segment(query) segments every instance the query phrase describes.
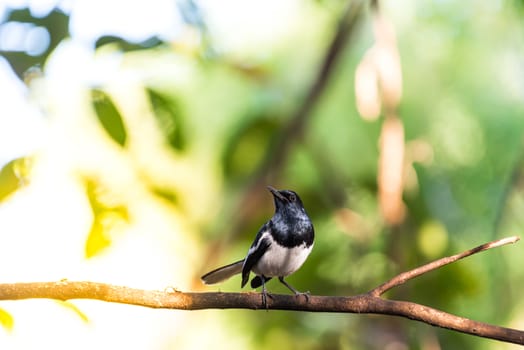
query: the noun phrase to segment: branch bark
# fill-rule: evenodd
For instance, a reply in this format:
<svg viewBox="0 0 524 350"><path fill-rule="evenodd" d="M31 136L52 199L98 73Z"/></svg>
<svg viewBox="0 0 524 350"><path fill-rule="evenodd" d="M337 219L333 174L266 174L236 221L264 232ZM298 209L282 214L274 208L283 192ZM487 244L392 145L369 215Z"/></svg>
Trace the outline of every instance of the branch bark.
<svg viewBox="0 0 524 350"><path fill-rule="evenodd" d="M268 309L319 312L393 315L468 334L513 343L524 345L524 331L487 324L451 314L423 305L405 301L387 300L379 297L388 290L418 276L471 255L496 247L517 242L519 237L509 237L482 245L459 254L443 258L409 271L402 273L367 293L353 296L309 296L308 302L301 296L273 294L268 300ZM57 282L44 282L0 284L0 300L19 300L37 298L44 298L61 300L82 299L91 299L146 307L185 310L220 309L259 309L263 307L260 293L233 293L211 292L206 293L184 292L173 290L160 291L144 290L93 282L73 281L64 280Z"/></svg>

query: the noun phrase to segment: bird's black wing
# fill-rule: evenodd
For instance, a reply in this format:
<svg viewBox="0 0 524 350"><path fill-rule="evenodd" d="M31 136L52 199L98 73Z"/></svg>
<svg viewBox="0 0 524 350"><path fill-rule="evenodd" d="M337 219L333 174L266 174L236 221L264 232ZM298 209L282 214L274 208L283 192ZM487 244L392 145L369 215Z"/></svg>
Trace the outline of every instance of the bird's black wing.
<svg viewBox="0 0 524 350"><path fill-rule="evenodd" d="M244 262L242 269L242 280L241 287L244 287L248 281L250 272L253 267L260 259L265 253L271 244L271 242L269 238L270 234L269 232L270 228L267 222L259 231L252 245L249 250Z"/></svg>

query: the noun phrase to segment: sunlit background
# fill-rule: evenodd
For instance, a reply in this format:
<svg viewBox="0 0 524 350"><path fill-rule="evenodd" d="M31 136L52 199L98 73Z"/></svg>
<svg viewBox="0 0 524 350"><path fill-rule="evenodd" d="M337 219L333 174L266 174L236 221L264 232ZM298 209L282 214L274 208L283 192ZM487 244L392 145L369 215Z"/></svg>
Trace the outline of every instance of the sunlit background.
<svg viewBox="0 0 524 350"><path fill-rule="evenodd" d="M0 12L0 283L71 280L89 280L146 289L196 291L240 291L238 276L219 286L203 287L198 276L213 268L242 258L261 224L272 214L272 200L264 185L297 190L316 226L316 247L302 269L288 279L299 289L325 295L350 295L365 292L401 271L500 237L522 235L524 204L524 2L516 0L459 1L426 0L378 1L378 8L366 3L323 91L299 126L288 127L303 105L350 1L328 0L251 1L171 0L128 1L108 0L2 0ZM464 335L397 318L381 316L209 310L197 311L155 310L88 300L68 301L30 300L0 303L0 349L207 349L286 349L513 349L512 345ZM476 256L423 276L389 293L388 297L414 301L480 321L524 330L524 256L522 243ZM278 283L269 282L269 291L287 293Z"/></svg>

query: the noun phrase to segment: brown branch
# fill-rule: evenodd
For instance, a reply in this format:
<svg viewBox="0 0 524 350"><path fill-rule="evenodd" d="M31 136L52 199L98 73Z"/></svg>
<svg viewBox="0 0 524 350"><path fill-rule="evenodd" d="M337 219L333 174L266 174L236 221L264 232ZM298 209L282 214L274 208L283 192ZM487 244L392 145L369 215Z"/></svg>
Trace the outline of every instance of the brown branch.
<svg viewBox="0 0 524 350"><path fill-rule="evenodd" d="M436 269L472 255L489 249L517 242L521 238L514 236L512 236L484 244L458 254L442 258L398 275L381 285L370 291L370 294L378 297L394 287L402 284L409 280Z"/></svg>
<svg viewBox="0 0 524 350"><path fill-rule="evenodd" d="M323 296L310 296L307 302L303 296L283 295L273 295L268 300L268 309L317 312L381 314L403 317L422 322L435 326L477 336L524 345L524 331L487 324L454 315L426 306L410 302L384 299L379 296L387 290L399 285L412 278L463 258L488 249L516 242L518 237L511 237L488 243L459 254L439 260L399 275L382 285L365 294L347 297ZM36 298L45 298L61 300L82 299L90 299L148 307L185 310L196 310L216 308L221 309L262 309L261 293L187 293L176 291L158 291L144 290L93 282L77 282L64 280L57 282L45 282L0 284L0 300L18 300Z"/></svg>

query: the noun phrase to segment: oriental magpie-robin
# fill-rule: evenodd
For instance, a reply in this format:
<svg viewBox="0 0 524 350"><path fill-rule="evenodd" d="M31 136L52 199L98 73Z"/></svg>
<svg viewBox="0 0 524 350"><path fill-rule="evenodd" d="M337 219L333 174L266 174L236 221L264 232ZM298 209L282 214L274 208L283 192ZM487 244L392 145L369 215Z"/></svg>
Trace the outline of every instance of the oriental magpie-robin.
<svg viewBox="0 0 524 350"><path fill-rule="evenodd" d="M262 303L267 309L267 292L264 284L273 277L278 277L279 281L297 295L304 295L308 300L308 292L301 293L285 281L284 277L289 276L300 268L312 250L314 239L314 230L313 225L304 208L301 200L295 192L288 190L277 190L268 186L269 191L273 194L275 206L275 213L272 218L261 227L256 236L244 259L216 269L200 277L205 284L213 284L221 282L236 274L242 273L241 287L245 286L249 279L250 271L254 272L256 276L251 281L251 288L262 286Z"/></svg>

